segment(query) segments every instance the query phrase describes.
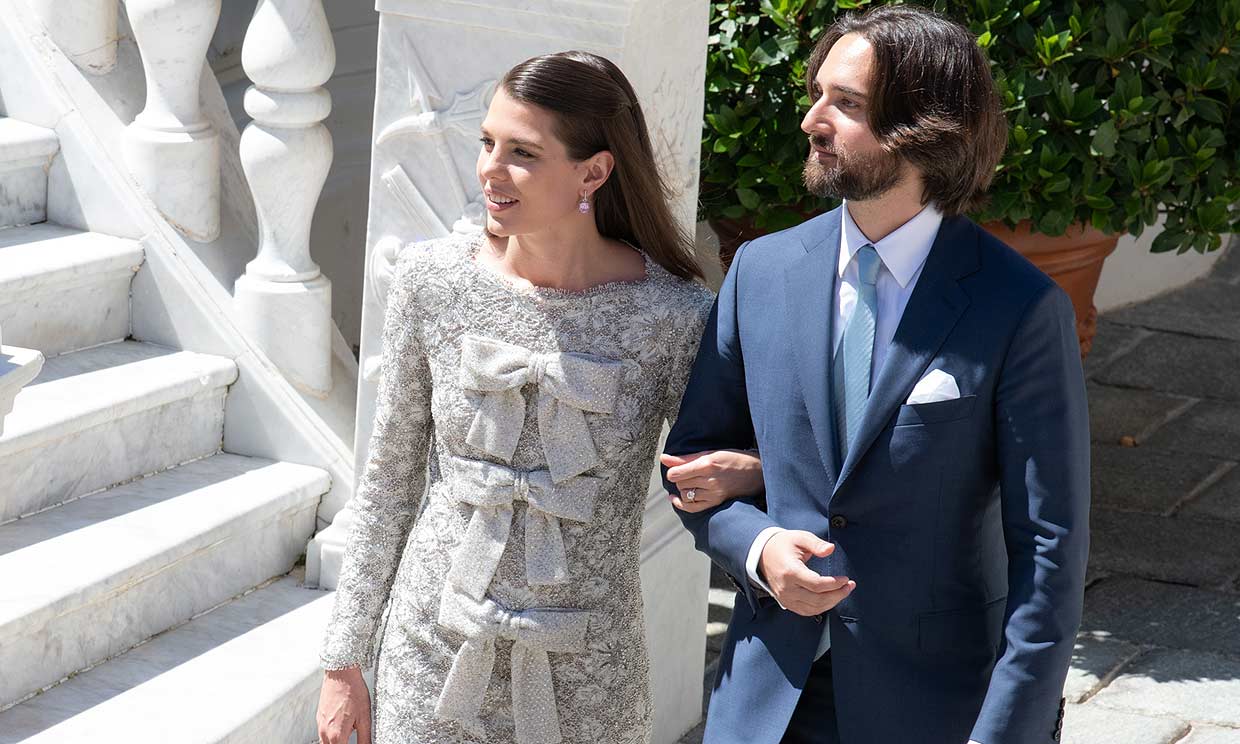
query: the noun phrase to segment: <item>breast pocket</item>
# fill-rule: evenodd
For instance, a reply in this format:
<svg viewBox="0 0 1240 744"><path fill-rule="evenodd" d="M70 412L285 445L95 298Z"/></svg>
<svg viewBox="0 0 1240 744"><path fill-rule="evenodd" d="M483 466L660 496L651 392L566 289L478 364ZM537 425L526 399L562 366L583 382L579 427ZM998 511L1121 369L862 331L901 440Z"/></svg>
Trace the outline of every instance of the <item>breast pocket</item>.
<svg viewBox="0 0 1240 744"><path fill-rule="evenodd" d="M895 426L902 426L923 425L947 422L966 418L971 415L977 399L977 395L968 395L956 399L917 404L905 404L900 407Z"/></svg>

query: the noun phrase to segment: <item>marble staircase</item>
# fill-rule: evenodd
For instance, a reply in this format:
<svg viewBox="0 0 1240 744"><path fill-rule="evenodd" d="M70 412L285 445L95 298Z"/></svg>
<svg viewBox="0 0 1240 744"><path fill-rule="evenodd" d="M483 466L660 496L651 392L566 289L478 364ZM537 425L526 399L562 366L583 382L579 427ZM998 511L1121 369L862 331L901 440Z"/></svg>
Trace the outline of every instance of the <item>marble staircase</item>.
<svg viewBox="0 0 1240 744"><path fill-rule="evenodd" d="M318 643L330 609L331 595L302 588L296 577L285 577L262 587L155 639L107 663L89 670L0 715L0 744L67 744L107 742L249 744L316 741L314 713L322 676L316 660L303 650Z"/></svg>
<svg viewBox="0 0 1240 744"><path fill-rule="evenodd" d="M0 429L0 742L305 742L314 738L313 715L320 677L315 650L329 608L330 594L304 588L293 574L315 527L316 511L332 480L323 469L221 451L229 391L241 372L234 359L145 342L132 336L131 283L145 269L141 243L48 222L48 171L61 149L53 131L0 115L0 324L5 345L45 359L34 380L25 381Z"/></svg>

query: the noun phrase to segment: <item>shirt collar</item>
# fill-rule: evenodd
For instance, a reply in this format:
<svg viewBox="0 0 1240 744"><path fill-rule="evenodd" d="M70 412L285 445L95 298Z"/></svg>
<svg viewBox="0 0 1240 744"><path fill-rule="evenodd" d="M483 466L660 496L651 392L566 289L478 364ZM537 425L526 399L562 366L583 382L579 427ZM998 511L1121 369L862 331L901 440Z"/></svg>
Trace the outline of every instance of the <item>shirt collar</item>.
<svg viewBox="0 0 1240 744"><path fill-rule="evenodd" d="M942 214L932 203L925 206L918 214L882 239L873 243L862 232L851 217L845 201L842 211L841 249L839 253L838 273L841 278L853 256L865 244L873 244L884 265L902 288L906 287L928 256L942 221Z"/></svg>

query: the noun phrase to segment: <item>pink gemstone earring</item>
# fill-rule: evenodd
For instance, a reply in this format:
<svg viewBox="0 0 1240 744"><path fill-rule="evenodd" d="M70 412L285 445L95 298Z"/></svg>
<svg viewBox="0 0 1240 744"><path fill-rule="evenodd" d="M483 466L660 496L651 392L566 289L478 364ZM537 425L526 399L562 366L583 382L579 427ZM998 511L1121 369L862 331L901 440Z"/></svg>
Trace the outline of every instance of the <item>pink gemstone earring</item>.
<svg viewBox="0 0 1240 744"><path fill-rule="evenodd" d="M591 207L587 198L586 195L582 194L578 207L580 213L585 214L589 212Z"/></svg>

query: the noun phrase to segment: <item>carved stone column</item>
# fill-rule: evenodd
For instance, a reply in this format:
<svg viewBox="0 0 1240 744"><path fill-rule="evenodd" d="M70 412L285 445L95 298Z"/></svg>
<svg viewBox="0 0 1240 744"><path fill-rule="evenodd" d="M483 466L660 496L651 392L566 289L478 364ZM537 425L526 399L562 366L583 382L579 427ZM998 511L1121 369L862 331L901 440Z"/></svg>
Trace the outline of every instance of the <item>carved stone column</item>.
<svg viewBox="0 0 1240 744"><path fill-rule="evenodd" d="M331 389L331 284L310 256L309 237L314 210L334 156L331 135L322 122L331 111L331 98L324 86L335 68L335 49L321 0L260 0L242 46L242 64L253 84L246 93L243 104L253 120L242 133L239 156L256 205L260 234L258 253L236 284L235 301L241 324L293 384L311 394L325 396Z"/></svg>
<svg viewBox="0 0 1240 744"><path fill-rule="evenodd" d="M675 193L676 214L692 232L695 211L709 5L701 0L611 0L607 3L565 2L561 0L376 0L381 14L375 124L355 448L357 473L364 473L378 381L381 329L392 262L406 243L478 228L483 215L480 190L474 174L480 124L496 79L514 64L538 54L579 48L606 56L622 66L640 96L660 162ZM709 563L695 549L654 482L648 494L642 549L643 590L651 655L656 744L673 743L700 720ZM334 523L316 537L309 549L307 578L329 588L335 584L352 515L349 506L335 514L319 514Z"/></svg>
<svg viewBox="0 0 1240 744"><path fill-rule="evenodd" d="M69 58L83 70L92 74L105 74L114 69L117 57L118 0L28 0L31 7L40 18L52 39Z"/></svg>
<svg viewBox="0 0 1240 744"><path fill-rule="evenodd" d="M175 228L194 241L210 242L218 238L220 221L220 172L219 137L202 112L199 101L199 86L205 63L205 54L220 16L221 0L127 0L128 17L141 55L146 78L147 98L145 108L128 128L125 151L128 167L151 200Z"/></svg>

